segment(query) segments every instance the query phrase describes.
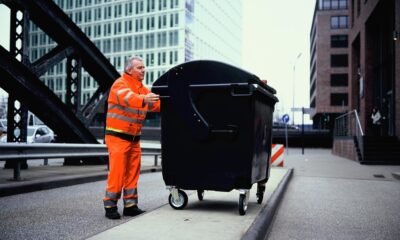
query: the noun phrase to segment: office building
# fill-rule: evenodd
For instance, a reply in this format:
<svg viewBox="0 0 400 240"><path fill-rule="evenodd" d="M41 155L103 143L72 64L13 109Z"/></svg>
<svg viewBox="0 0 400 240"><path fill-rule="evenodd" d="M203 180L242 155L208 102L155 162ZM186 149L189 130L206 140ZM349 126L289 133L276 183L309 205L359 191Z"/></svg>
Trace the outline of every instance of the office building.
<svg viewBox="0 0 400 240"><path fill-rule="evenodd" d="M55 0L56 4L79 26L116 68L120 72L122 72L125 59L133 55L141 56L145 62L147 74L144 82L148 87L160 76L172 67L187 61L202 59L208 59L226 62L240 67L241 63L242 33L242 1L238 0L134 0ZM38 59L55 46L51 39L33 24L30 29L29 49L31 61ZM41 78L61 99L65 101L65 60L50 70ZM83 69L82 78L81 104L85 104L98 87L96 82Z"/></svg>

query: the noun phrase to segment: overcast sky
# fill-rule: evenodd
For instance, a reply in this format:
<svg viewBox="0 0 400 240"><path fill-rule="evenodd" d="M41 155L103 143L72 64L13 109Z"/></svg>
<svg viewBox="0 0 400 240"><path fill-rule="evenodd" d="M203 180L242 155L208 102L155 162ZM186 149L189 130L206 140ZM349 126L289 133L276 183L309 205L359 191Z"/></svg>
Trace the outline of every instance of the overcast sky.
<svg viewBox="0 0 400 240"><path fill-rule="evenodd" d="M270 86L276 89L279 102L276 107L276 111L281 115L287 113L292 120L291 110L293 103L293 82L295 91L295 107L309 107L309 61L310 63L309 45L310 39L309 34L316 0L244 0L243 41L243 67L255 74L262 79L267 79ZM295 123L301 123L301 116L299 112L295 117ZM301 56L296 60L297 56L301 53ZM293 70L295 64L295 74ZM309 119L308 115L305 120Z"/></svg>
<svg viewBox="0 0 400 240"><path fill-rule="evenodd" d="M315 0L243 0L243 54L242 67L258 76L259 78L268 80L269 85L277 90L277 95L280 101L276 106L276 112L280 115L287 113L292 118L290 110L293 104L293 91L295 99L295 107L309 107L309 35L313 13L315 5ZM0 45L9 47L8 46L9 19L5 17L8 11L6 7L0 4ZM296 113L295 118L295 123L301 123L301 115ZM301 56L296 60L297 56L301 53ZM308 116L305 119L310 123ZM292 70L295 64L295 71Z"/></svg>

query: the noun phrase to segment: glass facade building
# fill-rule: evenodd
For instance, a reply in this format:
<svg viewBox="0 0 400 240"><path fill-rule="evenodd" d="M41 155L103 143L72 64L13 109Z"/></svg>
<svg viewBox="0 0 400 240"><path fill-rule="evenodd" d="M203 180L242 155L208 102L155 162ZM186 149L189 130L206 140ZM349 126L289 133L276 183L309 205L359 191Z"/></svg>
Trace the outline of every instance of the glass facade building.
<svg viewBox="0 0 400 240"><path fill-rule="evenodd" d="M55 2L81 29L92 41L115 67L118 71L122 73L125 59L134 55L142 57L146 66L146 77L143 83L149 86L160 76L174 66L187 61L202 59L222 61L240 67L241 63L242 35L242 0L116 0L55 0ZM55 42L33 24L30 25L29 54L31 62L35 61L56 46ZM63 100L65 100L66 61L63 61L49 70L41 79L51 89ZM85 104L97 88L97 84L87 72L82 69L81 80L81 104Z"/></svg>

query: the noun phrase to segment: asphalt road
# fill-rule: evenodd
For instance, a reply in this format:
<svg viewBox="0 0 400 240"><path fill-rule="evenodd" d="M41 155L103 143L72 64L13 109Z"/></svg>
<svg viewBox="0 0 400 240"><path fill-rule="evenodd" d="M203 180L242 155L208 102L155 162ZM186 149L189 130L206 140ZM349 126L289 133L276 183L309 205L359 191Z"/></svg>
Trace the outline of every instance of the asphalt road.
<svg viewBox="0 0 400 240"><path fill-rule="evenodd" d="M393 178L391 172L400 172L400 166L385 166L363 165L350 160L330 155L330 150L319 149L315 150L305 150L306 155L301 155L300 149L290 149L290 154L286 158L286 166L294 168L294 174L278 210L269 234L268 239L278 240L297 239L370 239L391 239L396 240L400 239L400 181Z"/></svg>
<svg viewBox="0 0 400 240"><path fill-rule="evenodd" d="M112 221L105 218L102 200L105 190L105 180L96 182L29 193L0 198L0 240L25 239L52 239L84 239L98 233L125 222L132 218L124 217L120 220L116 220ZM163 205L168 203L168 197L169 193L164 184L161 173L148 173L140 175L139 186L139 206L145 210L150 211ZM120 213L122 213L122 201L119 201L119 205Z"/></svg>

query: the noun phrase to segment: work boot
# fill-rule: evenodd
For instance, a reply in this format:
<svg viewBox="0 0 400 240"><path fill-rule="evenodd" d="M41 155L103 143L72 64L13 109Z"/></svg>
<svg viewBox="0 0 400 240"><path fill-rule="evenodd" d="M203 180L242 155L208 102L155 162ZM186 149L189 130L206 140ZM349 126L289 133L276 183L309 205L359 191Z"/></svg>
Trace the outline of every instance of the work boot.
<svg viewBox="0 0 400 240"><path fill-rule="evenodd" d="M136 216L141 214L145 212L146 211L144 211L137 207L137 205L136 205L129 207L125 207L123 211L123 215L126 216Z"/></svg>
<svg viewBox="0 0 400 240"><path fill-rule="evenodd" d="M105 212L105 217L107 217L109 219L120 219L121 217L119 213L118 212L118 208L116 207L112 207L110 208L105 208L106 214Z"/></svg>

